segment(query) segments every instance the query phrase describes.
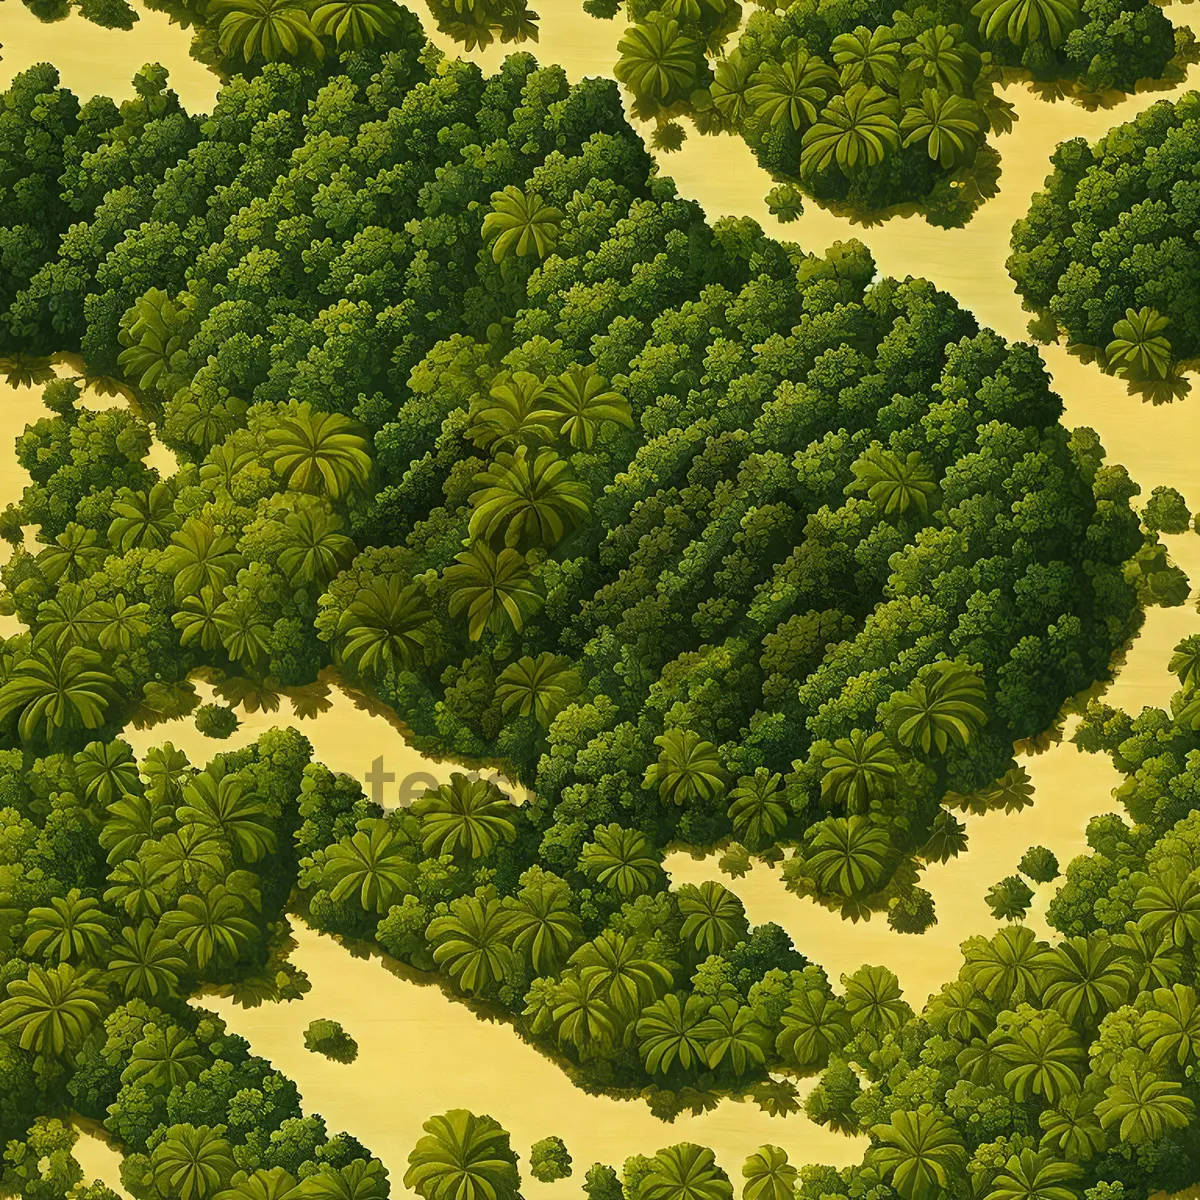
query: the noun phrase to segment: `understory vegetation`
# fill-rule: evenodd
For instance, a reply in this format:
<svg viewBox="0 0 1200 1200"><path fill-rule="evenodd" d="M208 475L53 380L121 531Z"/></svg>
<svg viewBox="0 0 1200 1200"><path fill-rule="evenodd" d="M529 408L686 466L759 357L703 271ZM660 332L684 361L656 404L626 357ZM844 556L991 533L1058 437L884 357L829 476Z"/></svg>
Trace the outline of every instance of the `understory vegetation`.
<svg viewBox="0 0 1200 1200"><path fill-rule="evenodd" d="M1185 396L1191 387L1185 376L1200 355L1200 325L1195 298L1200 269L1198 187L1193 174L1200 137L1200 93L1190 91L1174 101L1160 101L1127 123L1113 127L1094 146L1079 138L1058 145L1045 191L1034 195L1028 214L1014 225L1008 267L1027 310L1037 314L1030 331L1047 343L1065 335L1069 347L1128 382L1129 392L1159 402Z"/></svg>

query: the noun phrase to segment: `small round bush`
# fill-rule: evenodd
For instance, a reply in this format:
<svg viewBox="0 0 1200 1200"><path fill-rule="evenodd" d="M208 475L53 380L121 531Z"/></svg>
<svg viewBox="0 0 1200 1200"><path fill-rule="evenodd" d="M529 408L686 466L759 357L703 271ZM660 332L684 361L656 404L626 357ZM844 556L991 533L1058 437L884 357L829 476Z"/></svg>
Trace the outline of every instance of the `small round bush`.
<svg viewBox="0 0 1200 1200"><path fill-rule="evenodd" d="M226 739L239 727L239 720L233 708L210 702L201 706L196 711L194 719L197 730L205 736L217 739Z"/></svg>
<svg viewBox="0 0 1200 1200"><path fill-rule="evenodd" d="M1143 510L1143 522L1149 531L1169 534L1175 534L1187 532L1190 526L1191 516L1182 495L1174 488L1160 486L1153 489L1152 493Z"/></svg>
<svg viewBox="0 0 1200 1200"><path fill-rule="evenodd" d="M616 1170L611 1166L597 1162L590 1167L585 1176L583 1191L589 1200L623 1200L623 1190Z"/></svg>
<svg viewBox="0 0 1200 1200"><path fill-rule="evenodd" d="M1036 883L1048 883L1059 876L1059 863L1054 853L1044 846L1036 845L1030 847L1019 861L1019 871L1029 879Z"/></svg>
<svg viewBox="0 0 1200 1200"><path fill-rule="evenodd" d="M562 1139L552 1136L539 1140L532 1145L530 1156L530 1172L534 1178L542 1182L549 1183L571 1176L572 1170L572 1159Z"/></svg>
<svg viewBox="0 0 1200 1200"><path fill-rule="evenodd" d="M987 892L986 901L996 920L1018 920L1026 915L1034 892L1019 875L1011 875L1001 880Z"/></svg>
<svg viewBox="0 0 1200 1200"><path fill-rule="evenodd" d="M335 1061L346 1063L352 1062L357 1057L358 1047L354 1039L347 1033L338 1021L327 1019L316 1019L309 1024L304 1034L305 1048L315 1053L319 1053Z"/></svg>

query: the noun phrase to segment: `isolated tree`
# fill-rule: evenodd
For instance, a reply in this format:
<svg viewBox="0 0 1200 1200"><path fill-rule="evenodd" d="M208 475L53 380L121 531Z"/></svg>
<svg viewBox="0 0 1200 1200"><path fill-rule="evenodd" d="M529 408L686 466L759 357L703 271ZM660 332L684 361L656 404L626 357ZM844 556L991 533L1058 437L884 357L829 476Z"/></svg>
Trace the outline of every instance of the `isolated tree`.
<svg viewBox="0 0 1200 1200"><path fill-rule="evenodd" d="M408 1157L409 1166L403 1184L426 1200L517 1200L520 1182L515 1156L509 1147L509 1134L492 1118L457 1109L428 1119L423 1126L425 1132Z"/></svg>

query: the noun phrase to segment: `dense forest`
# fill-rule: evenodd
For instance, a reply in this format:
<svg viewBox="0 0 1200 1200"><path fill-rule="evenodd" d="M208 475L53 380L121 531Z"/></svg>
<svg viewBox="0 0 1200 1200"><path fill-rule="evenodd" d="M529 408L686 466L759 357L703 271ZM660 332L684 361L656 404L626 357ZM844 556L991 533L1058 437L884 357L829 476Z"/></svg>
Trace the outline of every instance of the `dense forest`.
<svg viewBox="0 0 1200 1200"><path fill-rule="evenodd" d="M1097 362L1104 371L1127 379L1130 392L1161 402L1185 395L1191 387L1184 375L1200 355L1200 318L1196 298L1200 267L1200 214L1193 197L1200 196L1194 172L1200 135L1200 93L1192 91L1173 101L1160 101L1129 122L1112 128L1092 147L1081 138L1062 143L1055 152L1045 190L1034 197L1027 215L1014 226L1009 270L1027 309L1037 314L1030 331L1046 342L1065 334L1069 345Z"/></svg>
<svg viewBox="0 0 1200 1200"><path fill-rule="evenodd" d="M1190 30L1173 28L1159 6L1144 0L938 0L832 2L759 0L743 24L743 5L733 0L630 0L623 7L631 26L622 38L615 73L631 92L637 116L656 121L654 144L664 151L676 150L685 138L684 116L700 134L736 132L780 185L767 199L776 215L785 221L799 212L801 192L851 215L878 217L901 206L914 207L936 225L961 225L995 190L1001 160L987 138L1011 130L1016 112L1001 90L1021 79L1046 88L1050 97L1132 92L1139 81L1178 78L1197 54ZM622 0L583 0L585 9L599 17L613 17Z"/></svg>
<svg viewBox="0 0 1200 1200"><path fill-rule="evenodd" d="M751 1198L932 1196L1112 1200L1193 1181L1196 871L1190 813L1200 638L1181 643L1171 664L1184 686L1172 714L1089 707L1078 740L1115 756L1128 818L1097 817L1051 908L1057 946L1015 923L965 942L962 972L918 1016L880 965L832 979L774 924L751 927L735 893L717 882L672 887L661 865L668 847L722 848L734 875L753 857L780 866L789 888L842 914L917 934L937 919L919 871L966 850L962 813L1025 807L1033 790L1013 748L1054 728L1064 702L1104 680L1150 604L1182 604L1189 587L1158 538L1191 520L1179 494L1158 488L1137 512L1138 488L1088 429L1068 431L1036 350L1007 343L923 279L886 280L857 241L815 255L679 198L625 120L616 86L511 56L494 76L439 55L406 10L388 8L378 29L344 21L322 43L226 79L211 115L186 113L160 67L140 71L131 101L77 100L45 64L19 75L0 104L0 353L10 382L41 387L47 413L16 440L29 485L0 521L12 549L0 604L23 630L0 644L0 1192L57 1200L78 1189L70 1114L99 1121L124 1152L123 1183L140 1200L384 1200L388 1174L366 1148L303 1111L295 1087L194 1001L215 990L249 1004L300 996L286 915L399 960L516 1028L586 1087L645 1099L662 1118L739 1094L778 1114L800 1108L796 1078L821 1076L802 1106L812 1119L873 1140L860 1168L793 1170L766 1146L746 1176ZM228 735L242 707L318 712L330 672L396 712L419 750L504 771L532 791L525 805L468 772L389 812L319 763L291 729L194 766L168 743L136 761L121 731L191 714L205 733ZM405 1178L426 1200L515 1194L516 1158L496 1123L459 1110L431 1120ZM687 1144L586 1174L592 1200L668 1200L729 1195L710 1152ZM535 1178L565 1178L571 1155L550 1137L530 1157ZM349 1060L354 1042L332 1021L309 1027L311 1049ZM1058 869L1033 847L1020 866L1031 880ZM170 475L146 461L154 438L176 455ZM996 915L1019 917L1021 893L1007 880ZM224 703L199 706L201 675Z"/></svg>
<svg viewBox="0 0 1200 1200"><path fill-rule="evenodd" d="M14 379L49 376L48 354L85 364L86 375L46 381L48 416L25 431L16 454L33 481L0 523L16 550L2 572L6 603L27 628L0 656L0 738L37 750L188 712L198 702L188 674L201 668L240 704L314 703L308 688L326 664L397 711L419 749L502 767L537 793L514 828L471 844L472 858L501 853L512 885L527 866L585 875L598 854L654 858L671 842L704 848L732 838L772 862L790 846L789 885L856 920L883 911L897 928L919 931L935 918L918 870L964 849L963 827L947 808L1022 807L1030 790L1012 745L1048 730L1066 698L1107 677L1111 656L1138 628L1142 603L1181 603L1188 584L1129 505L1138 490L1089 430L1067 431L1037 352L1005 342L923 280L882 280L860 243L837 244L822 258L767 238L750 220L708 221L654 169L606 80L568 87L561 71L516 55L490 80L471 64L439 60L410 18L405 49L348 53L337 77L280 64L224 87L208 119L183 113L160 70L146 68L131 102L77 104L44 66L21 75L6 98L13 162L37 164L10 193L0 333ZM82 407L80 386L92 380L134 396L129 409ZM181 464L167 479L146 463L150 423ZM444 802L469 815L490 796L465 784ZM862 871L838 863L852 847L871 861Z"/></svg>

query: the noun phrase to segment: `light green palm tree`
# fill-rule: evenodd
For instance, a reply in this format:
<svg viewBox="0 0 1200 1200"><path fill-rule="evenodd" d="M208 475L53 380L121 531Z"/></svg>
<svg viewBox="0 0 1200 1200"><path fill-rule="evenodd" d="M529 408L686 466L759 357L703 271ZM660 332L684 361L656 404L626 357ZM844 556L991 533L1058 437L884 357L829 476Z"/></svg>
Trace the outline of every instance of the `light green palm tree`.
<svg viewBox="0 0 1200 1200"><path fill-rule="evenodd" d="M409 1155L404 1185L426 1200L518 1200L520 1178L507 1133L492 1117L475 1115L466 1110L458 1109L428 1119L423 1126L424 1134Z"/></svg>
<svg viewBox="0 0 1200 1200"><path fill-rule="evenodd" d="M113 548L123 553L135 548L157 549L166 545L171 535L180 525L174 509L174 490L168 482L161 481L152 485L149 491L136 491L126 488L120 489L112 505L113 518L108 527L107 536Z"/></svg>
<svg viewBox="0 0 1200 1200"><path fill-rule="evenodd" d="M564 972L557 988L551 1018L556 1028L556 1035L560 1045L571 1045L577 1048L585 1058L614 1044L617 1033L617 1015L610 1004L603 971L597 968L576 968Z"/></svg>
<svg viewBox="0 0 1200 1200"><path fill-rule="evenodd" d="M1169 870L1153 877L1138 892L1134 902L1134 910L1139 914L1138 925L1145 933L1160 937L1183 951L1200 940L1200 884L1190 875L1184 875ZM1 702L4 689L0 689Z"/></svg>
<svg viewBox="0 0 1200 1200"><path fill-rule="evenodd" d="M1187 1128L1196 1112L1193 1101L1183 1094L1180 1083L1162 1079L1149 1069L1128 1068L1106 1091L1104 1097L1097 1105L1096 1112L1104 1129L1117 1125L1120 1140L1135 1146L1159 1141L1169 1130Z"/></svg>
<svg viewBox="0 0 1200 1200"><path fill-rule="evenodd" d="M276 832L266 803L252 791L247 780L237 773L217 773L221 770L215 765L195 776L183 788L183 803L176 815L180 822L213 830L228 842L243 863L254 863L273 852L277 844Z"/></svg>
<svg viewBox="0 0 1200 1200"><path fill-rule="evenodd" d="M724 1067L736 1077L744 1077L749 1071L765 1066L767 1052L772 1048L773 1040L769 1031L751 1008L731 996L713 1003L706 1018L697 1029L697 1036L704 1044L707 1064L714 1070Z"/></svg>
<svg viewBox="0 0 1200 1200"><path fill-rule="evenodd" d="M876 445L863 453L851 466L855 477L845 490L846 495L863 492L885 517L902 516L912 510L927 517L930 499L937 490L936 476L917 451L911 451L903 458L892 450Z"/></svg>
<svg viewBox="0 0 1200 1200"><path fill-rule="evenodd" d="M1087 937L1067 937L1054 949L1055 963L1047 965L1044 1002L1058 1011L1069 1022L1081 1028L1095 1029L1106 1013L1117 1009L1129 998L1131 987L1131 969L1121 949L1107 936L1093 934Z"/></svg>
<svg viewBox="0 0 1200 1200"><path fill-rule="evenodd" d="M804 865L816 884L819 894L850 898L866 896L878 890L884 884L893 856L892 842L885 828L862 816L827 818L814 826L811 842L803 857Z"/></svg>
<svg viewBox="0 0 1200 1200"><path fill-rule="evenodd" d="M237 1168L231 1145L218 1130L202 1125L181 1124L170 1127L150 1155L150 1168L155 1187L162 1196L169 1196L174 1200L208 1200L228 1185Z"/></svg>
<svg viewBox="0 0 1200 1200"><path fill-rule="evenodd" d="M83 790L83 796L90 803L102 809L117 802L127 793L137 793L142 790L136 762L128 744L118 738L109 742L93 741L76 755L74 761L77 779Z"/></svg>
<svg viewBox="0 0 1200 1200"><path fill-rule="evenodd" d="M69 522L61 533L56 536L36 557L38 568L47 582L52 584L81 582L101 567L108 555L108 550L98 543L98 536L94 529L84 527L75 522Z"/></svg>
<svg viewBox="0 0 1200 1200"><path fill-rule="evenodd" d="M900 70L900 44L892 39L893 35L890 27L880 26L872 29L859 25L854 31L837 35L831 45L835 64L840 68L840 84L844 91L857 84L894 91L897 87Z"/></svg>
<svg viewBox="0 0 1200 1200"><path fill-rule="evenodd" d="M398 833L385 819L369 819L360 822L356 832L326 849L321 878L322 887L328 889L333 899L339 902L353 897L364 911L385 914L411 892L416 880L417 869L409 854L408 848Z"/></svg>
<svg viewBox="0 0 1200 1200"><path fill-rule="evenodd" d="M341 518L327 508L307 506L287 515L279 535L279 542L282 546L278 560L279 567L290 581L313 585L322 590L336 574L348 566L354 555L355 545L352 539L342 532L343 524Z"/></svg>
<svg viewBox="0 0 1200 1200"><path fill-rule="evenodd" d="M989 38L1001 34L1017 47L1046 40L1052 48L1062 45L1070 32L1078 24L1079 6L1076 0L978 0L971 9L972 14L980 19L980 28L983 35Z"/></svg>
<svg viewBox="0 0 1200 1200"><path fill-rule="evenodd" d="M175 601L200 594L207 587L216 595L231 581L242 564L233 534L217 529L207 518L191 517L182 528L171 534L171 544L166 548L160 561L160 569L173 579Z"/></svg>
<svg viewBox="0 0 1200 1200"><path fill-rule="evenodd" d="M582 937L582 924L571 906L572 893L565 883L552 876L547 876L536 885L523 887L516 897L505 897L504 905L508 913L508 927L514 951L528 962L536 975L552 975L557 973Z"/></svg>
<svg viewBox="0 0 1200 1200"><path fill-rule="evenodd" d="M834 166L845 175L877 166L899 146L898 102L879 88L856 82L843 94L834 95L818 120L804 132L800 164L802 172L807 175L819 174Z"/></svg>
<svg viewBox="0 0 1200 1200"><path fill-rule="evenodd" d="M323 48L313 29L308 12L298 0L215 0L208 11L220 22L217 26L218 42L222 54L229 59L241 59L243 63L281 61L294 58L306 48L321 58Z"/></svg>
<svg viewBox="0 0 1200 1200"><path fill-rule="evenodd" d="M149 793L133 792L110 804L98 835L101 846L107 850L109 865L134 857L144 842L156 839L170 830L174 822L171 806Z"/></svg>
<svg viewBox="0 0 1200 1200"><path fill-rule="evenodd" d="M799 1174L796 1168L790 1164L786 1151L776 1145L766 1144L750 1155L743 1164L742 1173L745 1180L742 1195L744 1200L794 1200L795 1189Z"/></svg>
<svg viewBox="0 0 1200 1200"><path fill-rule="evenodd" d="M837 76L833 69L818 56L803 49L778 62L767 60L753 75L745 92L745 101L758 120L800 133L816 120L820 107L837 90Z"/></svg>
<svg viewBox="0 0 1200 1200"><path fill-rule="evenodd" d="M238 962L243 952L251 946L258 932L254 923L246 917L246 903L239 894L227 890L223 884L215 884L200 895L186 894L180 897L176 908L163 916L163 929L188 953L193 964L202 971L216 960L232 963Z"/></svg>
<svg viewBox="0 0 1200 1200"><path fill-rule="evenodd" d="M996 1200L1077 1200L1078 1192L1071 1184L1083 1176L1083 1171L1074 1163L1055 1160L1048 1155L1026 1149L1008 1159L1003 1170L992 1181L988 1195Z"/></svg>
<svg viewBox="0 0 1200 1200"><path fill-rule="evenodd" d="M1169 324L1169 319L1150 306L1139 309L1128 308L1124 317L1113 325L1113 339L1107 344L1105 352L1110 367L1135 380L1166 379L1172 363L1172 348L1169 340L1161 333Z"/></svg>
<svg viewBox="0 0 1200 1200"><path fill-rule="evenodd" d="M606 826L597 826L593 834L593 840L583 846L579 862L580 869L590 878L603 887L609 888L623 898L632 898L650 889L659 878L661 860L644 834L637 830L623 828L614 822Z"/></svg>
<svg viewBox="0 0 1200 1200"><path fill-rule="evenodd" d="M496 697L506 715L514 712L521 717L532 716L542 728L548 728L556 715L579 693L582 684L581 677L568 658L545 651L535 658L527 655L508 665L497 678Z"/></svg>
<svg viewBox="0 0 1200 1200"><path fill-rule="evenodd" d="M506 627L520 634L526 621L541 605L542 599L525 558L513 548L506 547L497 553L485 543L477 543L455 556L455 563L445 569L444 578L450 589L449 610L452 616L467 612L469 639L479 641L485 630L502 633Z"/></svg>
<svg viewBox="0 0 1200 1200"><path fill-rule="evenodd" d="M655 109L669 102L673 96L689 94L695 81L699 63L700 49L698 43L683 32L678 22L652 12L646 20L629 28L618 44L619 59L614 69L615 76L634 96L640 111L646 116L652 115Z"/></svg>
<svg viewBox="0 0 1200 1200"><path fill-rule="evenodd" d="M222 603L221 595L210 586L205 586L198 593L184 596L179 610L172 614L171 621L175 628L180 631L180 646L186 647L198 642L202 651L211 652L221 645L221 634L217 615Z"/></svg>
<svg viewBox="0 0 1200 1200"><path fill-rule="evenodd" d="M18 662L12 673L0 688L0 719L19 710L18 734L26 742L34 742L40 732L47 742L54 743L62 732L71 729L96 729L103 726L116 681L103 669L100 655L89 649L73 645L61 653L47 647Z"/></svg>
<svg viewBox="0 0 1200 1200"><path fill-rule="evenodd" d="M484 993L499 985L514 965L509 915L502 901L490 886L479 889L474 895L463 896L451 902L449 914L434 918L427 927L426 936L432 946L435 963L444 968L460 989L469 995Z"/></svg>
<svg viewBox="0 0 1200 1200"><path fill-rule="evenodd" d="M984 116L972 100L932 88L925 88L919 104L905 108L901 121L901 132L905 135L903 147L924 143L929 157L946 170L971 159L985 127Z"/></svg>
<svg viewBox="0 0 1200 1200"><path fill-rule="evenodd" d="M662 997L671 987L673 980L671 971L662 962L648 955L633 937L607 929L590 942L584 944L571 956L570 963L601 981L598 994L611 1009L626 1020L631 1020L641 1010Z"/></svg>
<svg viewBox="0 0 1200 1200"><path fill-rule="evenodd" d="M128 1084L141 1082L149 1088L168 1092L175 1087L184 1088L189 1081L194 1081L209 1064L209 1060L185 1028L172 1024L160 1029L155 1023L144 1026L142 1039L133 1046L128 1063L121 1075L122 1083Z"/></svg>
<svg viewBox="0 0 1200 1200"><path fill-rule="evenodd" d="M277 423L268 429L266 436L270 460L274 471L289 489L326 496L332 500L340 500L356 489L364 488L372 471L371 446L358 423L341 413L315 411L306 403L290 405L280 413Z"/></svg>
<svg viewBox="0 0 1200 1200"><path fill-rule="evenodd" d="M360 49L391 34L397 27L399 9L388 0L322 0L311 9L311 19L314 32L320 37L333 37L338 48Z"/></svg>
<svg viewBox="0 0 1200 1200"><path fill-rule="evenodd" d="M921 76L923 83L944 93L965 94L973 66L978 64L979 54L969 42L963 41L963 29L959 24L938 25L921 31L912 41L904 46L903 53L908 60L908 70Z"/></svg>
<svg viewBox="0 0 1200 1200"><path fill-rule="evenodd" d="M548 382L547 397L550 411L554 416L559 436L577 450L591 450L598 435L606 426L615 425L633 429L633 420L628 400L610 388L608 380L597 372L595 367L574 365Z"/></svg>
<svg viewBox="0 0 1200 1200"><path fill-rule="evenodd" d="M1081 1091L1080 1073L1086 1062L1086 1052L1077 1034L1056 1012L1048 1012L1018 1026L1012 1033L1004 1034L998 1029L992 1038L998 1055L1010 1066L1003 1076L1004 1086L1018 1103L1024 1103L1035 1096L1043 1098L1048 1105L1057 1105L1063 1098Z"/></svg>
<svg viewBox="0 0 1200 1200"><path fill-rule="evenodd" d="M142 602L130 604L123 593L118 593L110 600L100 600L95 603L96 617L100 623L98 642L101 649L110 653L128 654L151 631L151 623L146 619L150 613L150 604Z"/></svg>
<svg viewBox="0 0 1200 1200"><path fill-rule="evenodd" d="M493 192L491 199L491 210L483 217L482 234L484 242L491 244L493 261L499 263L514 256L524 258L531 255L540 261L553 251L561 230L562 212L545 202L538 193L526 192L509 184L501 191Z"/></svg>
<svg viewBox="0 0 1200 1200"><path fill-rule="evenodd" d="M87 960L95 964L108 946L112 935L108 920L96 899L83 896L78 888L71 888L65 897L59 896L51 897L49 905L31 908L25 924L28 934L23 949L23 955L61 963Z"/></svg>
<svg viewBox="0 0 1200 1200"><path fill-rule="evenodd" d="M912 1010L903 999L899 981L895 974L886 967L864 965L852 974L842 977L845 1007L855 1034L865 1032L881 1042L887 1035L897 1033L912 1016Z"/></svg>
<svg viewBox="0 0 1200 1200"><path fill-rule="evenodd" d="M703 957L714 954L722 954L743 940L748 930L744 908L739 898L722 885L714 881L706 880L697 885L687 884L681 886L676 893L677 904L683 919L681 935L692 947L695 952Z"/></svg>
<svg viewBox="0 0 1200 1200"><path fill-rule="evenodd" d="M7 998L0 1003L0 1035L15 1036L20 1048L35 1052L47 1059L61 1058L72 1061L89 1034L100 1022L102 1007L107 999L104 992L93 985L94 974L90 972L78 973L70 964L62 963L46 970L36 964L30 966L25 978L18 978L8 983Z"/></svg>
<svg viewBox="0 0 1200 1200"><path fill-rule="evenodd" d="M643 788L656 788L662 798L678 805L712 801L724 791L726 777L716 747L690 730L673 728L653 740L660 749L658 759L646 768L643 779Z"/></svg>
<svg viewBox="0 0 1200 1200"><path fill-rule="evenodd" d="M753 106L748 92L754 81L754 73L746 59L736 47L725 59L715 65L714 78L709 89L713 105L721 116L730 126L737 128Z"/></svg>
<svg viewBox="0 0 1200 1200"><path fill-rule="evenodd" d="M136 928L124 927L108 954L107 976L120 988L127 999L139 998L153 1004L176 997L179 981L188 966L176 942L161 934L153 921L146 917Z"/></svg>
<svg viewBox="0 0 1200 1200"><path fill-rule="evenodd" d="M502 842L510 842L517 836L512 803L493 782L483 779L471 779L456 771L451 776L450 782L428 790L413 803L411 811L421 822L422 847L426 855L436 856L459 854L471 859L485 858Z"/></svg>
<svg viewBox="0 0 1200 1200"><path fill-rule="evenodd" d="M338 658L363 678L380 678L390 671L410 670L422 660L429 637L429 624L432 616L422 584L407 581L400 575L374 576L358 591L339 617L335 645Z"/></svg>
<svg viewBox="0 0 1200 1200"><path fill-rule="evenodd" d="M1106 1135L1095 1114L1096 1098L1084 1094L1066 1095L1056 1108L1045 1109L1039 1116L1039 1123L1043 1133L1039 1147L1073 1163L1085 1163L1104 1150L1107 1143Z"/></svg>
<svg viewBox="0 0 1200 1200"><path fill-rule="evenodd" d="M965 1163L965 1147L953 1125L929 1105L923 1105L915 1110L898 1110L892 1113L890 1124L873 1126L871 1134L876 1143L868 1153L871 1162L890 1178L893 1188L903 1200L930 1200L948 1190L954 1177Z"/></svg>
<svg viewBox="0 0 1200 1200"><path fill-rule="evenodd" d="M712 1149L691 1143L682 1143L661 1149L650 1161L649 1168L643 1177L637 1193L638 1200L733 1200L733 1188L726 1174L717 1164Z"/></svg>
<svg viewBox="0 0 1200 1200"><path fill-rule="evenodd" d="M635 1028L640 1051L646 1071L651 1074L667 1075L677 1065L683 1072L699 1069L706 1065L705 1042L700 1030L707 1017L711 998L697 993L669 993L643 1010Z"/></svg>
<svg viewBox="0 0 1200 1200"><path fill-rule="evenodd" d="M852 1033L846 1008L837 998L814 988L794 990L781 1019L781 1029L776 1039L776 1050L788 1064L806 1073L824 1066L830 1053L840 1050L850 1040Z"/></svg>
<svg viewBox="0 0 1200 1200"><path fill-rule="evenodd" d="M519 371L502 377L485 392L480 392L472 399L467 434L475 445L482 448L497 447L513 447L521 443L551 441L554 435L554 415L549 406L547 387L538 377L529 372Z"/></svg>
<svg viewBox="0 0 1200 1200"><path fill-rule="evenodd" d="M888 743L885 735L879 731L867 733L855 728L848 738L840 738L834 741L831 754L822 761L824 772L821 783L822 799L845 806L852 813L865 813L872 804L891 794L897 776L900 760L896 752Z"/></svg>
<svg viewBox="0 0 1200 1200"><path fill-rule="evenodd" d="M893 695L893 715L897 723L896 735L901 744L919 750L927 756L935 753L943 756L953 741L965 747L978 729L988 722L984 687L978 673L965 664L952 661L940 661L926 666L906 689Z"/></svg>
<svg viewBox="0 0 1200 1200"><path fill-rule="evenodd" d="M471 494L470 537L489 541L501 536L507 548L519 545L553 547L563 538L570 527L585 520L589 514L590 494L587 485L575 477L569 463L552 450L545 448L532 452L522 444L514 452L500 451L486 469L476 476L477 490Z"/></svg>
<svg viewBox="0 0 1200 1200"><path fill-rule="evenodd" d="M1148 1050L1153 1064L1172 1063L1180 1069L1189 1069L1200 1060L1200 1001L1192 987L1177 982L1171 988L1156 988L1151 995L1152 1000L1138 1025L1139 1045Z"/></svg>
<svg viewBox="0 0 1200 1200"><path fill-rule="evenodd" d="M753 775L740 777L730 792L729 817L736 834L749 850L760 850L771 846L787 824L789 813L781 788L782 776L759 766Z"/></svg>

